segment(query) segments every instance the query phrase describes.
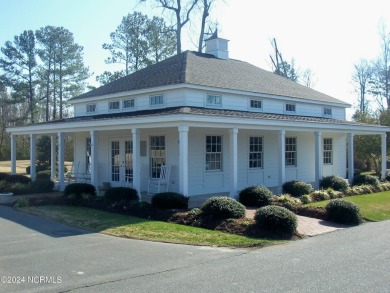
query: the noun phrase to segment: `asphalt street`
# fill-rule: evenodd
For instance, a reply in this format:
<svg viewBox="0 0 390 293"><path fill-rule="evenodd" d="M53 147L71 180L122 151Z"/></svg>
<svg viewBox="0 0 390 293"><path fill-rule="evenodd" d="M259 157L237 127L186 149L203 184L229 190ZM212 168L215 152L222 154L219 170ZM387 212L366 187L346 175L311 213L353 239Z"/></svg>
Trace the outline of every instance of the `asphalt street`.
<svg viewBox="0 0 390 293"><path fill-rule="evenodd" d="M160 243L120 238L102 235L63 225L38 217L18 212L8 207L0 206L0 292L390 292L390 221L371 223L281 245L257 249L236 249L205 247Z"/></svg>

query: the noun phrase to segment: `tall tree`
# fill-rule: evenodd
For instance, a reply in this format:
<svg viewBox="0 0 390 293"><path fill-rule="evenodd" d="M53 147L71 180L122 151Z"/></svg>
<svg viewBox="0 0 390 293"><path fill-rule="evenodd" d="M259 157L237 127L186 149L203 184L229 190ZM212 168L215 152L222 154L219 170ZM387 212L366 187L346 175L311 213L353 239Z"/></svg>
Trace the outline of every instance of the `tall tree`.
<svg viewBox="0 0 390 293"><path fill-rule="evenodd" d="M25 31L19 36L15 36L13 43L9 41L6 42L4 47L0 48L5 58L0 58L0 68L2 68L5 73L4 79L7 85L14 89L14 96L22 100L27 98L28 104L28 111L31 123L35 122L34 112L35 100L34 94L37 83L37 71L36 52L35 37L33 31Z"/></svg>
<svg viewBox="0 0 390 293"><path fill-rule="evenodd" d="M106 63L120 63L125 65L124 71L126 75L130 74L131 72L136 71L146 66L147 62L147 42L145 38L146 32L148 28L147 18L148 17L139 12L134 12L133 14L129 14L123 18L121 24L117 27L116 31L111 33L110 36L112 43L110 44L104 43L102 48L110 51L111 55L106 61Z"/></svg>
<svg viewBox="0 0 390 293"><path fill-rule="evenodd" d="M176 51L179 55L182 51L182 32L183 28L190 20L190 16L192 11L193 11L199 0L152 0L159 5L164 9L168 10L172 13L175 20L174 24L175 28L174 30L176 35ZM140 2L145 2L148 0L140 0Z"/></svg>
<svg viewBox="0 0 390 293"><path fill-rule="evenodd" d="M368 104L367 97L366 99L369 83L373 75L373 69L369 62L365 59L361 59L358 63L354 65L354 73L352 77L352 80L355 86L355 90L358 94L358 99L359 109L360 113L367 113Z"/></svg>
<svg viewBox="0 0 390 293"><path fill-rule="evenodd" d="M107 84L115 80L125 76L125 75L124 71L116 71L112 73L108 71L104 71L101 75L96 76L96 81L103 85Z"/></svg>
<svg viewBox="0 0 390 293"><path fill-rule="evenodd" d="M198 52L202 52L204 43L206 26L207 18L209 17L212 6L215 0L203 0L201 9L202 13L201 22L201 26L199 35L198 46Z"/></svg>
<svg viewBox="0 0 390 293"><path fill-rule="evenodd" d="M296 70L294 66L294 60L291 61L291 63L286 62L283 58L282 53L280 52L275 38L273 38L271 42L271 44L274 50L274 55L270 55L270 58L273 65L273 72L279 75L287 78L292 80L296 82L298 81L298 75Z"/></svg>

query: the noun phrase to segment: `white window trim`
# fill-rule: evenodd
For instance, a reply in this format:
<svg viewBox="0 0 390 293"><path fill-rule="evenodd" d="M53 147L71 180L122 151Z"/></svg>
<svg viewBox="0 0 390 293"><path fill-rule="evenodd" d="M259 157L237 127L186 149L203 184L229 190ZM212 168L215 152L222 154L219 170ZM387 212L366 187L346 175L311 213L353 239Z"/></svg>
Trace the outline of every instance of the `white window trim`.
<svg viewBox="0 0 390 293"><path fill-rule="evenodd" d="M329 137L324 137L323 140L323 164L329 166L333 165L334 160L333 159L333 148L334 150L333 145L334 145L333 142L333 138ZM325 140L327 140L328 138L331 142L331 150L325 150ZM330 161L331 161L330 163L326 163L324 162L325 158L324 154L326 153L324 152L330 152Z"/></svg>
<svg viewBox="0 0 390 293"><path fill-rule="evenodd" d="M108 111L111 112L117 112L121 110L121 101L119 100L111 100L113 101L108 101ZM116 101L119 105L119 108L117 109L110 109L110 107L111 103L115 103Z"/></svg>
<svg viewBox="0 0 390 293"><path fill-rule="evenodd" d="M249 98L248 101L248 108L250 111L263 112L264 103L263 99L253 98ZM257 101L261 102L261 106L260 108L252 107L251 104L252 101Z"/></svg>
<svg viewBox="0 0 390 293"><path fill-rule="evenodd" d="M287 168L297 168L298 166L298 140L296 136L286 136L285 139L290 138L294 138L295 140L295 165L287 165L287 161L285 157L285 166ZM284 156L286 156L287 150L286 152L286 149L284 151ZM287 144L285 142L285 148L286 148Z"/></svg>
<svg viewBox="0 0 390 293"><path fill-rule="evenodd" d="M149 106L152 108L157 108L164 107L166 103L166 96L163 94L156 94L154 95L149 95ZM162 96L163 101L164 102L160 104L156 104L152 105L151 101L152 97L156 97L158 96Z"/></svg>
<svg viewBox="0 0 390 293"><path fill-rule="evenodd" d="M136 108L136 99L134 98L124 98L126 99L122 99L121 103L122 107L122 111L134 111ZM127 100L133 100L134 106L132 107L124 107L124 105L125 101L129 101Z"/></svg>
<svg viewBox="0 0 390 293"><path fill-rule="evenodd" d="M97 105L96 103L92 103L90 104L86 104L86 114L95 114L97 111ZM94 111L88 111L88 107L90 106L94 106Z"/></svg>
<svg viewBox="0 0 390 293"><path fill-rule="evenodd" d="M262 170L264 169L264 136L261 136L252 135L248 136L248 167L249 171ZM250 167L250 139L253 137L258 138L262 138L262 150L261 154L262 156L261 160L262 166L260 167Z"/></svg>
<svg viewBox="0 0 390 293"><path fill-rule="evenodd" d="M323 107L323 116L326 117L332 117L333 115L333 111L332 107ZM326 109L330 109L331 114L330 112L330 114L326 114L325 111Z"/></svg>
<svg viewBox="0 0 390 293"><path fill-rule="evenodd" d="M223 96L220 94L216 94L206 93L205 98L205 103L206 107L222 107L223 101ZM212 104L208 103L208 96L216 96L220 97L220 104Z"/></svg>
<svg viewBox="0 0 390 293"><path fill-rule="evenodd" d="M207 173L223 173L224 161L224 144L223 142L224 138L222 134L206 134L204 137L204 172ZM210 136L217 136L221 137L221 150L220 155L221 153L220 169L207 170L207 162L206 157L207 153L208 153L206 148L207 146L207 137Z"/></svg>
<svg viewBox="0 0 390 293"><path fill-rule="evenodd" d="M286 102L284 104L284 113L287 114L295 114L297 111L297 107L296 103ZM294 109L296 110L293 111L289 111L285 108L287 108L287 105L294 105Z"/></svg>

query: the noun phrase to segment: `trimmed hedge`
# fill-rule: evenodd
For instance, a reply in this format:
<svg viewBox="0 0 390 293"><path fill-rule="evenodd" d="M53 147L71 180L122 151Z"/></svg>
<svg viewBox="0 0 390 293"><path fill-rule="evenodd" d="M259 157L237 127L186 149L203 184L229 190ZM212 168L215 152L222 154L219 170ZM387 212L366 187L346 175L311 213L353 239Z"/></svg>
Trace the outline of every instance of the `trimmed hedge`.
<svg viewBox="0 0 390 293"><path fill-rule="evenodd" d="M239 200L243 205L250 206L262 207L263 206L269 205L273 196L273 194L267 187L261 186L253 186L243 189L239 194Z"/></svg>
<svg viewBox="0 0 390 293"><path fill-rule="evenodd" d="M152 206L152 207L162 209L188 209L188 204L189 198L181 194L173 192L165 192L161 193L158 193L153 196L151 200Z"/></svg>
<svg viewBox="0 0 390 293"><path fill-rule="evenodd" d="M306 194L310 194L313 189L311 184L300 181L288 181L290 182L286 182L282 185L283 193L285 193L289 194L294 197L301 197L301 196Z"/></svg>
<svg viewBox="0 0 390 293"><path fill-rule="evenodd" d="M54 182L50 180L44 179L38 179L32 182L31 181L30 188L32 193L48 193L53 191L54 186Z"/></svg>
<svg viewBox="0 0 390 293"><path fill-rule="evenodd" d="M4 180L8 177L11 175L9 173L1 172L0 173L0 181Z"/></svg>
<svg viewBox="0 0 390 293"><path fill-rule="evenodd" d="M334 199L329 202L326 207L327 217L328 220L344 224L348 224L359 225L360 221L359 207L355 204L351 202L341 199Z"/></svg>
<svg viewBox="0 0 390 293"><path fill-rule="evenodd" d="M329 176L321 179L319 185L321 189L326 189L330 188L336 191L340 191L344 192L348 190L349 185L347 181L344 179L340 177L336 176Z"/></svg>
<svg viewBox="0 0 390 293"><path fill-rule="evenodd" d="M353 178L352 185L356 186L356 185L360 186L361 185L372 185L377 186L379 185L379 181L377 177L370 175L365 175L359 174L361 175L358 175Z"/></svg>
<svg viewBox="0 0 390 293"><path fill-rule="evenodd" d="M290 235L295 234L297 227L297 218L295 214L289 210L283 207L270 205L270 206L263 207L257 210L254 217L256 225L267 230L274 232L279 232L286 233Z"/></svg>
<svg viewBox="0 0 390 293"><path fill-rule="evenodd" d="M70 203L75 205L80 204L85 201L89 201L95 198L96 196L96 190L94 186L90 184L86 183L73 183L68 185L67 185L64 190L64 195L65 199L69 201Z"/></svg>
<svg viewBox="0 0 390 293"><path fill-rule="evenodd" d="M246 211L245 206L239 202L231 198L227 197L218 196L214 196L205 201L200 208L204 213L216 219L244 218L245 217Z"/></svg>
<svg viewBox="0 0 390 293"><path fill-rule="evenodd" d="M43 171L49 170L49 166L45 165L36 165L36 173ZM31 166L27 166L29 167L26 167L26 173L29 174L31 173Z"/></svg>
<svg viewBox="0 0 390 293"><path fill-rule="evenodd" d="M51 171L49 170L45 170L47 171L41 171L36 174L36 180L50 180L51 176Z"/></svg>
<svg viewBox="0 0 390 293"><path fill-rule="evenodd" d="M124 187L114 187L107 190L106 191L104 195L104 199L112 202L125 200L126 201L139 201L139 198L136 190L132 188Z"/></svg>
<svg viewBox="0 0 390 293"><path fill-rule="evenodd" d="M5 178L4 180L8 183L15 184L15 183L28 184L32 181L31 180L29 177L23 175L17 174L13 174L15 175L10 175Z"/></svg>

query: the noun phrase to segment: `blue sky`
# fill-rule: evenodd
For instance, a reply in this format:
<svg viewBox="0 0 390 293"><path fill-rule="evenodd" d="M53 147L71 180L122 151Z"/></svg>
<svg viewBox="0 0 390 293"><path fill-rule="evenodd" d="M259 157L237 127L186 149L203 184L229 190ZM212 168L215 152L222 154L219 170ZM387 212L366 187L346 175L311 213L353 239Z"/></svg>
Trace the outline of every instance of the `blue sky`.
<svg viewBox="0 0 390 293"><path fill-rule="evenodd" d="M385 22L390 33L390 0L355 1L345 0L312 1L306 0L276 0L272 1L252 0L219 0L219 4L212 14L212 18L219 22L220 35L230 40L229 47L230 57L249 62L267 70L271 69L269 55L272 51L270 39L275 36L285 59L289 61L293 57L298 68L303 69L310 68L318 80L314 88L320 91L353 104L356 99L351 82L351 76L353 72L353 64L358 62L360 58L373 58L380 53L378 30L380 21ZM109 35L120 24L122 17L137 10L149 14L161 15L161 11L156 8L151 9L144 5L138 5L138 0L0 0L0 46L25 30L35 30L47 25L63 26L74 34L75 41L84 48L84 62L96 75L113 68L103 62L109 53L102 49L102 44L110 41ZM193 34L197 26L193 24L184 31L185 42L182 48L193 50L196 38ZM94 83L94 76L90 81Z"/></svg>

